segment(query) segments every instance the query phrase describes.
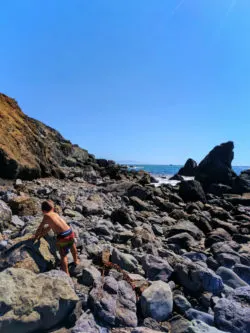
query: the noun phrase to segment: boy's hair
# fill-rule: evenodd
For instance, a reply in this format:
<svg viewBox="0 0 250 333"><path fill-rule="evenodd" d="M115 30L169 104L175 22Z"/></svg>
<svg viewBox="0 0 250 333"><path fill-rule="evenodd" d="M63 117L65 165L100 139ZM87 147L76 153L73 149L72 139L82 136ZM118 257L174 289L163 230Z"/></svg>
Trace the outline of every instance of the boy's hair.
<svg viewBox="0 0 250 333"><path fill-rule="evenodd" d="M54 204L52 200L47 200L43 202L42 201L41 209L42 211L47 212L52 211L50 210L54 209Z"/></svg>

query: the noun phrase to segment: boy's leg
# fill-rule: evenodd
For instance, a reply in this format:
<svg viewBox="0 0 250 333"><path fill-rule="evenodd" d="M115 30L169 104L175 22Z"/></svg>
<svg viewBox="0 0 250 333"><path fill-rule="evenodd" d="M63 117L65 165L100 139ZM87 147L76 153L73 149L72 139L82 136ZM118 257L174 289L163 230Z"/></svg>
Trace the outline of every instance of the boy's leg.
<svg viewBox="0 0 250 333"><path fill-rule="evenodd" d="M68 262L67 255L63 249L59 249L61 250L58 252L60 252L61 262L61 269L66 273L69 275L70 275L69 273L68 266Z"/></svg>
<svg viewBox="0 0 250 333"><path fill-rule="evenodd" d="M78 256L77 249L75 244L74 242L70 249L71 252L74 260L74 262L77 266L80 262Z"/></svg>

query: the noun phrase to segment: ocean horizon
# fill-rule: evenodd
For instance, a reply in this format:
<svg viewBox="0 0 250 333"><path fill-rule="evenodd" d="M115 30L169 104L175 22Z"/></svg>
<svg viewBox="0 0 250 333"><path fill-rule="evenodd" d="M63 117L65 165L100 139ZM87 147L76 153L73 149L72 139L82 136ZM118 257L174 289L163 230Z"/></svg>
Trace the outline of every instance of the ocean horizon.
<svg viewBox="0 0 250 333"><path fill-rule="evenodd" d="M167 165L159 164L127 164L131 169L138 170L143 170L150 173L150 174L158 176L171 176L176 174L183 165L165 164ZM250 166L232 166L232 167L234 171L238 176L242 171L249 169L250 169Z"/></svg>

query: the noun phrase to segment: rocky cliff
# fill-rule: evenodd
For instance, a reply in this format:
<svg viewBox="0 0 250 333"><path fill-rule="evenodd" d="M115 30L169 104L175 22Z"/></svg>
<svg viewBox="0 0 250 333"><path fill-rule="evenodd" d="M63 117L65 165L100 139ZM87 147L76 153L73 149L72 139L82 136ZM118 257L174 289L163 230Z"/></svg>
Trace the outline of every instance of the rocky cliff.
<svg viewBox="0 0 250 333"><path fill-rule="evenodd" d="M64 139L60 133L40 122L25 115L20 108L15 100L0 93L0 177L7 178L15 178L19 177L23 179L33 179L39 177L47 176L64 177L63 167L68 166L82 166L94 159L86 150L80 148L76 145L72 145L70 141Z"/></svg>

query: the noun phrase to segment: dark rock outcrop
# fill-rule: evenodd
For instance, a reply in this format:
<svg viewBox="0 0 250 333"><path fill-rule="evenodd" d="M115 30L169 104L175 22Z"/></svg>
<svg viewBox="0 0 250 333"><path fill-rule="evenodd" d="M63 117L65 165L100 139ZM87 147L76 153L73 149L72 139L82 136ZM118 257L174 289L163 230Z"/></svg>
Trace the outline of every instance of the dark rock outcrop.
<svg viewBox="0 0 250 333"><path fill-rule="evenodd" d="M182 199L187 202L197 201L206 202L206 198L205 194L201 185L198 181L194 180L189 180L191 181L184 181L180 183L179 194Z"/></svg>
<svg viewBox="0 0 250 333"><path fill-rule="evenodd" d="M197 167L195 179L201 182L206 189L210 184L219 184L219 183L231 186L233 182L233 178L237 176L232 169L231 163L234 157L234 151L233 153L234 146L233 142L229 141L213 148L205 158L201 162Z"/></svg>
<svg viewBox="0 0 250 333"><path fill-rule="evenodd" d="M237 177L236 178L233 185L233 193L238 193L240 194L245 193L249 193L250 191L250 170L245 170Z"/></svg>
<svg viewBox="0 0 250 333"><path fill-rule="evenodd" d="M192 160L194 159L191 159L191 158L187 160L184 166L185 167L183 167L179 170L178 175L192 177L194 177L196 173L197 165L196 161Z"/></svg>

